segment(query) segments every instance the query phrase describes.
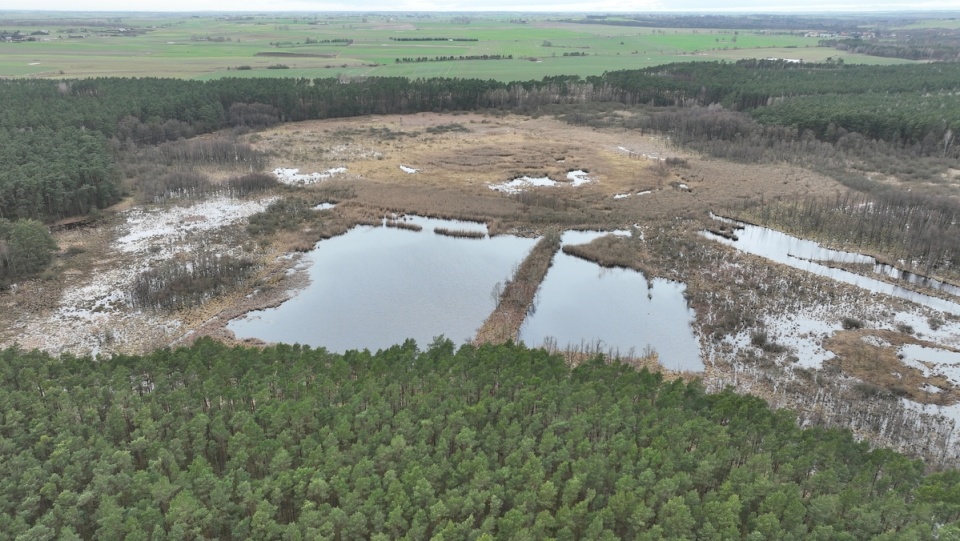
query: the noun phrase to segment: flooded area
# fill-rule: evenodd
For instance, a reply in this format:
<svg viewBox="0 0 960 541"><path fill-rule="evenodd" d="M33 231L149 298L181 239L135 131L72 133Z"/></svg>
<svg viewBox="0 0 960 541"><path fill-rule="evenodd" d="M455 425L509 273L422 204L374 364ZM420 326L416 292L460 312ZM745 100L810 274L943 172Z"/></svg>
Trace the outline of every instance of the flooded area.
<svg viewBox="0 0 960 541"><path fill-rule="evenodd" d="M459 239L432 233L437 228L487 231L482 224L414 217L403 220L423 228L420 232L402 228L359 226L341 236L320 242L314 250L304 256L311 285L278 307L251 313L230 323L227 327L239 338L255 338L270 342L299 343L325 347L332 351L385 348L413 337L422 348L440 334L459 343L469 341L495 305L491 293L496 284L509 278L514 265L519 264L535 244L537 239L501 236L478 239Z"/></svg>
<svg viewBox="0 0 960 541"><path fill-rule="evenodd" d="M699 346L691 327L694 316L683 295L685 285L656 278L649 283L644 275L634 270L605 268L562 252L557 253L538 293L534 312L527 317L520 332L520 339L530 346L540 346L546 341L554 341L560 349L570 348L639 355L650 348L658 353L662 365L670 370L703 371ZM588 242L606 233L571 231L563 235L563 244L580 244Z"/></svg>
<svg viewBox="0 0 960 541"><path fill-rule="evenodd" d="M905 365L919 369L924 373L924 377L929 377L933 375L939 375L944 377L953 385L960 385L960 352L941 348L926 347L918 344L908 344L900 347L898 351L898 356Z"/></svg>
<svg viewBox="0 0 960 541"><path fill-rule="evenodd" d="M960 306L957 302L919 293L898 285L844 270L830 267L819 262L855 263L876 265L875 259L869 256L824 248L815 242L798 238L772 229L718 218L721 222L734 224L737 228L734 239L724 237L712 232L704 232L706 236L724 244L735 247L739 250L824 277L862 288L871 292L893 296L941 311L954 314L960 314Z"/></svg>

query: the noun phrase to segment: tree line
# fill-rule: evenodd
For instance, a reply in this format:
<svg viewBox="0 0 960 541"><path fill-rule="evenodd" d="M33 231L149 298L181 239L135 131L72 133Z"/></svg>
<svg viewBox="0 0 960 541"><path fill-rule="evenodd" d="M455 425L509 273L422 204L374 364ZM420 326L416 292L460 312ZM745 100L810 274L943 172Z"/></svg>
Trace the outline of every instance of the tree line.
<svg viewBox="0 0 960 541"><path fill-rule="evenodd" d="M513 59L513 55L485 55L438 56L432 57L410 57L396 58L394 63L438 62L439 61L456 61L479 60L504 60Z"/></svg>
<svg viewBox="0 0 960 541"><path fill-rule="evenodd" d="M393 41L403 42L406 41L444 41L467 42L476 42L480 40L477 38L458 38L436 37L390 37L389 39Z"/></svg>
<svg viewBox="0 0 960 541"><path fill-rule="evenodd" d="M960 472L924 473L921 462L855 441L848 430L800 429L790 411L771 411L761 399L726 391L707 395L697 382L687 384L596 357L571 370L559 356L514 345L455 347L440 337L422 351L411 341L375 353L352 351L341 355L307 347L282 345L261 349L230 348L204 338L189 348L160 350L145 356L116 356L108 362L9 349L0 351L3 416L0 426L0 538L5 539L475 539L733 539L766 540L951 539L958 534Z"/></svg>
<svg viewBox="0 0 960 541"><path fill-rule="evenodd" d="M858 138L881 141L925 155L954 160L960 153L954 135L960 127L960 64L886 66L812 65L776 60L751 60L734 63L714 62L677 63L638 70L623 70L590 77L554 76L535 81L505 82L474 79L375 77L342 81L338 79L224 79L203 82L168 79L7 80L0 83L0 135L6 142L0 149L0 218L52 221L106 207L123 195L117 166L118 154L132 149L172 160L210 159L219 164L242 162L256 169L257 157L235 143L176 141L225 128L256 129L284 122L375 114L401 114L428 111L499 109L534 112L547 105L610 102L691 110L719 108L747 113L793 147L814 147L818 141L834 143ZM713 129L730 130L716 124Z"/></svg>

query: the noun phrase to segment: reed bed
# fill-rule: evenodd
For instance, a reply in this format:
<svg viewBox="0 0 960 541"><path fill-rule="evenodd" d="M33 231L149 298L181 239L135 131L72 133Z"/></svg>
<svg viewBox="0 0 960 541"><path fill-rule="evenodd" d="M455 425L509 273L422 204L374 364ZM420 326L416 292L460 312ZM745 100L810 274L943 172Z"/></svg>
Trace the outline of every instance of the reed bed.
<svg viewBox="0 0 960 541"><path fill-rule="evenodd" d="M517 341L520 328L534 302L536 293L551 264L554 255L560 247L561 234L557 231L552 229L546 233L517 268L513 276L507 283L495 288L493 294L496 298L497 306L478 331L474 343L504 343L508 341Z"/></svg>
<svg viewBox="0 0 960 541"><path fill-rule="evenodd" d="M485 232L473 230L454 229L444 228L435 228L434 231L435 234L457 238L476 239L484 239L487 235Z"/></svg>
<svg viewBox="0 0 960 541"><path fill-rule="evenodd" d="M394 228L408 230L416 232L422 231L422 227L418 224L403 221L399 220L386 220L384 223L385 226Z"/></svg>

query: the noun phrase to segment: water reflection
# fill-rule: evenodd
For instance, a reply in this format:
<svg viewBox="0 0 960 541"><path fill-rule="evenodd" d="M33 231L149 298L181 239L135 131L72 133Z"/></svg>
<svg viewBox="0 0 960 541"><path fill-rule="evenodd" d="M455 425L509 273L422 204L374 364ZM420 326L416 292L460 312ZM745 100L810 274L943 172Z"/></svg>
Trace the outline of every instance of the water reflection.
<svg viewBox="0 0 960 541"><path fill-rule="evenodd" d="M665 368L695 371L703 370L699 347L690 325L695 316L683 297L685 285L661 279L653 279L651 288L643 274L629 269L607 269L559 251L540 288L534 312L528 316L521 329L520 339L529 345L539 346L546 340L555 340L561 349L583 347L618 352L622 355L641 354L648 346L657 351ZM563 244L580 244L588 242L607 233L569 231L563 235Z"/></svg>
<svg viewBox="0 0 960 541"><path fill-rule="evenodd" d="M433 234L435 228L486 230L482 224L413 217L406 220L422 227L422 232L394 228L361 226L344 235L320 242L308 255L310 286L276 308L253 313L231 322L228 328L241 338L258 338L266 341L309 344L340 352L350 349L377 349L391 346L412 337L423 347L440 333L457 342L469 340L495 306L490 294L496 283L504 281L535 244L537 240L507 236L479 239L461 239Z"/></svg>
<svg viewBox="0 0 960 541"><path fill-rule="evenodd" d="M746 252L841 282L857 286L872 292L886 294L921 304L941 311L960 314L960 304L952 301L919 293L900 286L844 270L829 267L817 261L832 261L850 263L864 263L874 265L878 271L882 271L886 266L877 265L875 259L869 256L824 248L815 242L798 238L764 227L741 223L726 219L719 219L727 223L732 223L737 226L736 239L729 239L711 232L703 232L708 237Z"/></svg>

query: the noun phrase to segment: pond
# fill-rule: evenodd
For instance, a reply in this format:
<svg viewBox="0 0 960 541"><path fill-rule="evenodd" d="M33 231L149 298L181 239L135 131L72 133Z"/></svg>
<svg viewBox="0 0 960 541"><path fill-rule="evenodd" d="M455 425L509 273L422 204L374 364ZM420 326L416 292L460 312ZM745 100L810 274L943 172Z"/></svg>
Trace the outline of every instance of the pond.
<svg viewBox="0 0 960 541"><path fill-rule="evenodd" d="M480 239L454 238L433 233L436 228L487 232L484 224L414 217L402 220L423 228L419 232L401 228L360 226L341 236L322 241L305 258L309 266L310 285L276 308L251 313L229 323L228 327L239 338L256 338L269 342L302 343L338 352L354 349L382 349L413 337L422 348L440 334L459 343L469 341L495 306L491 293L497 282L503 282L511 276L512 269L524 259L537 240L508 236L485 237Z"/></svg>
<svg viewBox="0 0 960 541"><path fill-rule="evenodd" d="M562 350L568 347L639 356L649 347L659 354L661 364L669 370L703 371L699 346L691 327L695 314L688 306L683 295L685 288L683 284L660 279L649 281L643 274L633 270L616 268L609 269L561 252L557 253L538 293L534 309L521 328L520 339L530 346L539 346L551 340ZM563 235L563 244L579 244L586 243L607 233L570 231Z"/></svg>
<svg viewBox="0 0 960 541"><path fill-rule="evenodd" d="M960 303L916 292L898 285L851 272L826 266L819 261L828 261L872 264L878 272L884 267L877 265L875 259L865 255L828 249L815 242L798 238L767 228L716 217L720 221L733 224L739 228L735 231L736 239L729 239L711 232L703 232L706 236L745 252L763 257L773 261L862 288L871 292L884 294L908 300L937 310L960 315Z"/></svg>

